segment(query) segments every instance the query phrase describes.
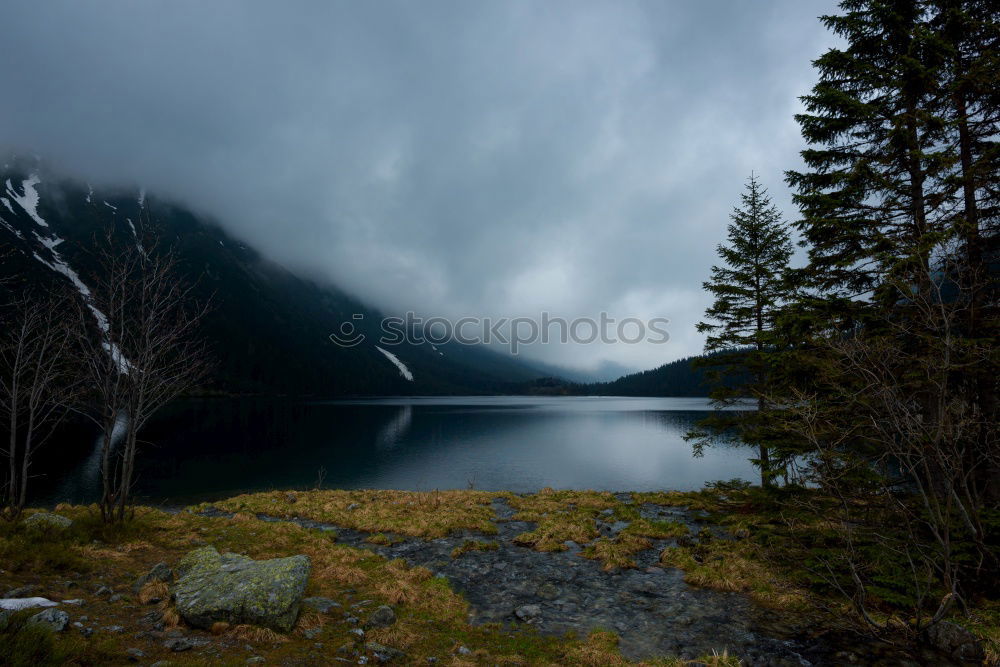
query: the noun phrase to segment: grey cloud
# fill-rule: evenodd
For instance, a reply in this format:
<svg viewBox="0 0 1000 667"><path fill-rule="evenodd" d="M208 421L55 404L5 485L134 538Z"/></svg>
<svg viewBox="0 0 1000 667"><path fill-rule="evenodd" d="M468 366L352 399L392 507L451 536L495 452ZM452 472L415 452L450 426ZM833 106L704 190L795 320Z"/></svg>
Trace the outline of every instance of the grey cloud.
<svg viewBox="0 0 1000 667"><path fill-rule="evenodd" d="M53 0L5 3L0 31L0 145L39 153L51 163L98 184L135 183L178 199L218 218L227 228L282 263L327 278L385 308L446 315L530 316L542 308L563 316L669 316L674 338L669 345L534 349L527 353L586 367L602 357L643 368L699 351L702 341L693 329L708 301L700 290L745 177L755 169L792 220L795 214L780 174L797 163L801 141L791 117L814 78L809 62L833 41L815 18L834 9L831 1L592 2L574 1L286 2L162 0L152 2Z"/></svg>

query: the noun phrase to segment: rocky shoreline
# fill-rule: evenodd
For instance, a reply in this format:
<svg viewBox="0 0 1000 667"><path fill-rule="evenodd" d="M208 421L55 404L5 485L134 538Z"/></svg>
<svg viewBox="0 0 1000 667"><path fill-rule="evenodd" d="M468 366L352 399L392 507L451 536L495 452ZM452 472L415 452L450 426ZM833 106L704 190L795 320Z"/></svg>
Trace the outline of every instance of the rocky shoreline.
<svg viewBox="0 0 1000 667"><path fill-rule="evenodd" d="M387 533L379 536L380 544L372 542L372 534L310 519L280 518L261 513L256 518L273 522L288 521L310 529L335 532L339 543L372 551L388 559L402 558L410 565L425 567L448 582L470 602L470 624L496 623L510 627L530 625L543 634L584 636L593 629L611 630L619 636L622 656L634 661L668 655L691 660L703 655L726 651L741 658L746 665L777 666L839 664L860 659L849 652L837 651L808 629L759 607L741 594L694 588L685 583L683 571L659 565L659 553L678 542L674 538L651 540L650 547L634 555L637 567L605 571L597 561L579 557L586 545L567 541L565 551L540 552L517 544L513 538L534 528L534 523L513 520L516 511L502 497L492 500L497 534L467 530L430 541ZM695 512L677 507L645 503L637 508L643 519L676 521L686 525L690 535L702 534L702 539L734 539L719 529L707 527ZM596 519L600 535L610 537L625 529L630 522L616 520L609 511ZM472 549L454 557L453 553L469 541L491 546L487 549ZM202 512L209 515L233 516L212 507ZM629 494L618 494L619 501L633 503Z"/></svg>

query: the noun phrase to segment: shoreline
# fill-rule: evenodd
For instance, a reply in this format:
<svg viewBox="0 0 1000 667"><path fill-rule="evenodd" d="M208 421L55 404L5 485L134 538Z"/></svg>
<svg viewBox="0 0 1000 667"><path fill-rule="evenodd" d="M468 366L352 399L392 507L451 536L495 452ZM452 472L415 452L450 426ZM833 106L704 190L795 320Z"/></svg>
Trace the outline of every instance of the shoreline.
<svg viewBox="0 0 1000 667"><path fill-rule="evenodd" d="M307 554L314 564L306 594L336 601L337 614L303 614L293 632L277 641L254 645L254 655L273 661L292 659L319 664L340 646L354 662L367 653L355 632L360 612L351 606L367 600L392 606L400 624L364 637L413 657L464 660L456 645L486 653L468 664L497 664L498 655L521 654L523 661L498 664L623 664L653 659L695 660L716 654L748 664L784 664L803 659L815 665L891 658L886 646L846 636L842 622L795 580L793 562L782 567L759 556L754 523L732 524L721 514L731 502L743 503L746 488L691 492L619 493L544 489L534 494L464 490L417 492L377 490L277 491L241 495L185 508L137 507L133 525L116 534L95 523L92 508L58 505L54 511L73 520L81 532L53 538L61 551L79 552L73 565L37 562L4 568L4 585L40 587L36 593L87 598L82 610L70 610L73 620L93 629L93 638L70 633L72 641L99 639L119 654L138 640L144 655L159 655L170 631L196 644L184 657L203 660L214 651L229 657L239 642L181 625L157 629L170 614L170 602L147 608L128 588L157 561L174 567L184 554L206 544L258 559ZM106 599L93 599L97 584L116 592ZM66 570L83 567L68 589ZM579 658L594 651L602 657L596 663Z"/></svg>

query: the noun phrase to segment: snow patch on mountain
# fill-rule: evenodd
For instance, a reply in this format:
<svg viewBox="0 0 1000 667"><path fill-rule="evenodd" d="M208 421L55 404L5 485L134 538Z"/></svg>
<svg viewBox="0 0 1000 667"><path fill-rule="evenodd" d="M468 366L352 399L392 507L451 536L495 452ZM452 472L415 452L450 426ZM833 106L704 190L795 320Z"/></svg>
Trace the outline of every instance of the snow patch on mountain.
<svg viewBox="0 0 1000 667"><path fill-rule="evenodd" d="M22 183L24 196L17 194L8 178L6 186L8 196L15 201L36 224L49 230L44 236L36 231L32 233L38 243L47 250L50 257L46 258L32 250L32 256L49 269L66 277L76 288L94 317L104 339L102 345L121 373L127 374L132 366L116 344L109 339L110 328L108 318L93 303L92 292L75 271L58 252L57 247L64 242L37 213L37 207L40 198L34 186L41 182L37 175L33 175ZM10 230L23 240L23 236L4 221L0 220ZM8 202L4 200L7 207L11 208Z"/></svg>
<svg viewBox="0 0 1000 667"><path fill-rule="evenodd" d="M375 346L377 350L378 350L398 368L402 376L407 380L412 382L414 378L413 374L403 362L395 355L379 346Z"/></svg>
<svg viewBox="0 0 1000 667"><path fill-rule="evenodd" d="M145 256L145 251L138 236L137 231L131 219L132 218L125 218L131 230L134 240L135 238L136 246L141 255Z"/></svg>
<svg viewBox="0 0 1000 667"><path fill-rule="evenodd" d="M4 220L0 217L0 225L1 225L16 236L16 237L24 241L24 238L20 231L16 229L9 224ZM6 203L6 199L2 201Z"/></svg>
<svg viewBox="0 0 1000 667"><path fill-rule="evenodd" d="M37 207L40 198L34 186L41 182L37 175L33 175L21 183L24 191L24 195L18 195L9 178L6 182L6 189L7 195L21 207L39 226L48 227L48 224L37 214ZM9 204L6 205L10 208Z"/></svg>

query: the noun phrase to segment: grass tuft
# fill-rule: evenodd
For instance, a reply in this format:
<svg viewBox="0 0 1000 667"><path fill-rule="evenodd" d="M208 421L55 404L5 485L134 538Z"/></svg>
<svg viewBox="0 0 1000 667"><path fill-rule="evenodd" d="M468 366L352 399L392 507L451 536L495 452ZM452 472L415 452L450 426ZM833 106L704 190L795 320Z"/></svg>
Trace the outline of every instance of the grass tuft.
<svg viewBox="0 0 1000 667"><path fill-rule="evenodd" d="M455 559L460 557L466 553L473 551L497 551L500 545L496 542L489 542L474 540L466 540L459 546L454 548L451 552L451 558Z"/></svg>

